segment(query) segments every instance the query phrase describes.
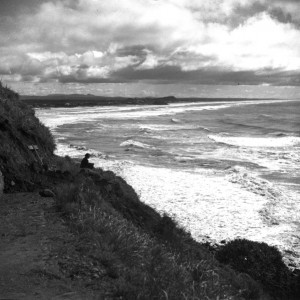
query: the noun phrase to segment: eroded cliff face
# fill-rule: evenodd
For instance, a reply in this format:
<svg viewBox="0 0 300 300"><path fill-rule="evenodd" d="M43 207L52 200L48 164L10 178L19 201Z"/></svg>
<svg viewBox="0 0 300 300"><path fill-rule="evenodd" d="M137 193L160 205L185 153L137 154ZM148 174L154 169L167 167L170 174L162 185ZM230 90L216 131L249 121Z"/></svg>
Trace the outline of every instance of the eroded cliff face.
<svg viewBox="0 0 300 300"><path fill-rule="evenodd" d="M37 178L37 173L43 168L43 164L47 164L52 157L55 146L53 138L49 130L35 117L35 113L33 109L22 102L18 98L18 94L14 92L0 83L0 170L4 177L4 191L27 191L31 189ZM38 149L30 149L33 144Z"/></svg>

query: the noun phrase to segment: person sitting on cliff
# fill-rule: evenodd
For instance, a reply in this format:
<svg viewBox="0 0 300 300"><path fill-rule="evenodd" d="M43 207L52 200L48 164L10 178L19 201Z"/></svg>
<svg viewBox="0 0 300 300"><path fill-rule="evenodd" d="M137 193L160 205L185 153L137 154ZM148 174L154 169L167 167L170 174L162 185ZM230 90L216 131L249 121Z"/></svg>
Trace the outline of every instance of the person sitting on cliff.
<svg viewBox="0 0 300 300"><path fill-rule="evenodd" d="M93 163L89 163L88 158L89 160L90 154L88 153L86 153L84 158L82 160L80 166L80 168L85 168L92 169L94 168L94 164Z"/></svg>

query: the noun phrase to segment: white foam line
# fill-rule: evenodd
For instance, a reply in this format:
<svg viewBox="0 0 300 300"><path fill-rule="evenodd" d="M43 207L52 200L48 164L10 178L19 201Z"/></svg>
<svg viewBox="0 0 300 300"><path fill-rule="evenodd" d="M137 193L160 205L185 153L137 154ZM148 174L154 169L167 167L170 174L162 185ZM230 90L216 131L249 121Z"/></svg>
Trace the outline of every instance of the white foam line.
<svg viewBox="0 0 300 300"><path fill-rule="evenodd" d="M242 185L238 182L234 182L231 176L226 177L222 174L210 170L197 168L194 172L181 171L137 165L127 161L111 160L95 157L90 159L98 167L113 171L118 175L124 178L135 190L139 195L141 200L161 213L166 213L174 217L181 225L191 232L195 239L201 241L207 236L218 241L232 239L239 237L262 242L266 242L271 245L275 245L282 250L291 249L290 242L291 237L295 232L295 228L291 228L291 224L283 222L275 226L271 226L265 222L261 214L269 204L268 196L258 194L255 184L249 190L242 188L248 179L241 173ZM58 144L57 155L68 155L72 157L82 157L87 150L77 150L66 145ZM282 206L271 206L273 216L280 216L280 212L276 211ZM289 212L288 206L283 208Z"/></svg>
<svg viewBox="0 0 300 300"><path fill-rule="evenodd" d="M98 119L113 119L117 118L128 119L144 117L143 118L162 115L171 115L187 111L215 110L232 106L229 104L225 105L225 104L217 106L209 105L194 107L190 107L185 105L175 107L169 106L129 106L112 107L108 109L104 107L84 108L80 107L72 108L62 108L40 109L36 109L36 114L45 125L53 129L64 124L72 124L85 121L92 121Z"/></svg>
<svg viewBox="0 0 300 300"><path fill-rule="evenodd" d="M274 138L266 137L268 138L260 137L232 137L213 135L208 135L208 138L220 143L224 143L230 145L245 147L265 147L269 148L280 147L294 146L295 145L300 144L300 137L288 136L290 137L278 137Z"/></svg>
<svg viewBox="0 0 300 300"><path fill-rule="evenodd" d="M133 186L140 196L142 201L153 207L160 212L169 214L175 217L180 224L191 231L192 235L198 240L207 235L214 239L218 240L234 238L240 236L258 240L267 240L271 243L275 243L273 236L287 230L287 226L283 225L271 228L266 225L261 217L260 212L267 202L267 198L242 189L237 185L230 182L225 178L212 173L211 171L204 170L194 173L159 168L138 166L130 164L127 164L125 168L115 167L110 164L110 168L124 178L127 182Z"/></svg>
<svg viewBox="0 0 300 300"><path fill-rule="evenodd" d="M269 100L263 101L259 101L225 102L216 101L218 102L203 102L181 103L167 105L159 105L155 106L151 105L139 106L140 105L120 106L97 106L92 108L88 107L62 108L36 109L36 113L37 115L45 125L53 129L64 124L72 124L85 121L92 121L96 119L112 119L117 118L128 119L144 117L142 118L164 115L172 115L188 111L216 110L236 106L282 102L283 100ZM284 100L286 101L294 101L292 100Z"/></svg>

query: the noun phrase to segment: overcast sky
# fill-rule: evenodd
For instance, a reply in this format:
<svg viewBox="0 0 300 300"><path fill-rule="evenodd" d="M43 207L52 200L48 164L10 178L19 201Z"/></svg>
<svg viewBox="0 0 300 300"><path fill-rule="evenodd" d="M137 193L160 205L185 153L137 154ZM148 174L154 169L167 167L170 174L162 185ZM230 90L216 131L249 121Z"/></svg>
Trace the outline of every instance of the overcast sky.
<svg viewBox="0 0 300 300"><path fill-rule="evenodd" d="M202 84L235 85L259 85L300 86L300 1L296 0L135 0L68 0L62 1L48 0L0 0L0 79L20 87L33 83L37 90L46 83L55 86L72 85L82 87L97 83L111 87L125 84L139 86L173 84L197 86Z"/></svg>

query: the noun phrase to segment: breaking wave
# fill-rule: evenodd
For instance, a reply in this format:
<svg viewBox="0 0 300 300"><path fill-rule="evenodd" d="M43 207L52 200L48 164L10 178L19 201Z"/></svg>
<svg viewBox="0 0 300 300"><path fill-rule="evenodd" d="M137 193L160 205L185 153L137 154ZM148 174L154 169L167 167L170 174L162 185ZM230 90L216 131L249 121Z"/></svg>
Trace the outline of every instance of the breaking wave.
<svg viewBox="0 0 300 300"><path fill-rule="evenodd" d="M209 135L208 137L212 140L218 143L229 144L227 145L242 147L265 147L269 148L278 147L287 147L289 146L300 145L300 137L286 136L270 137L264 138L266 137L232 137L213 135Z"/></svg>
<svg viewBox="0 0 300 300"><path fill-rule="evenodd" d="M155 149L154 147L144 143L137 141L131 140L127 140L123 142L120 145L120 147L131 147L143 149Z"/></svg>
<svg viewBox="0 0 300 300"><path fill-rule="evenodd" d="M174 123L181 123L183 122L179 119L173 118L170 120Z"/></svg>

